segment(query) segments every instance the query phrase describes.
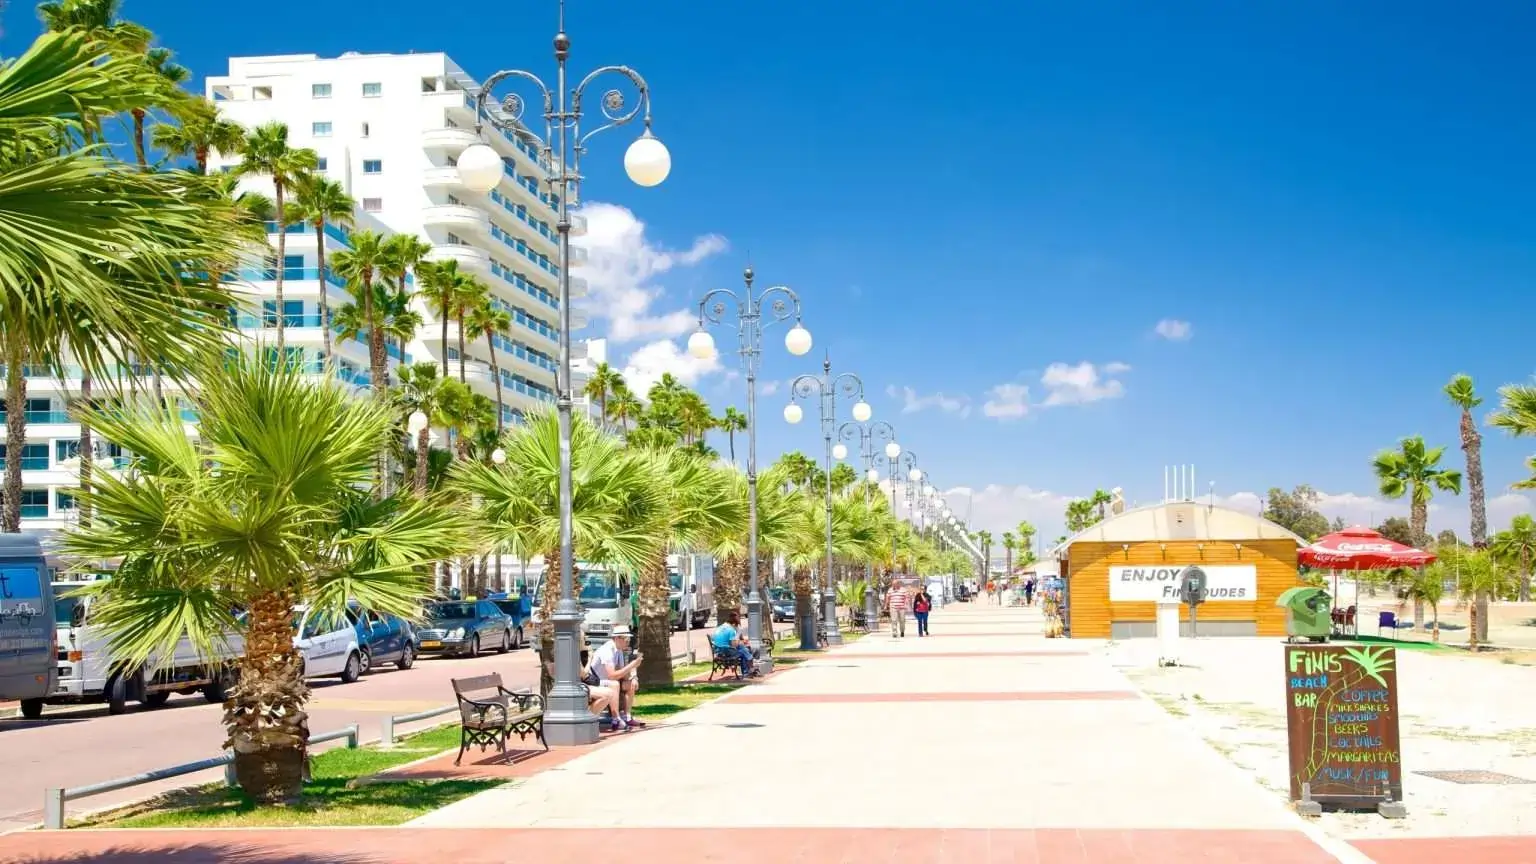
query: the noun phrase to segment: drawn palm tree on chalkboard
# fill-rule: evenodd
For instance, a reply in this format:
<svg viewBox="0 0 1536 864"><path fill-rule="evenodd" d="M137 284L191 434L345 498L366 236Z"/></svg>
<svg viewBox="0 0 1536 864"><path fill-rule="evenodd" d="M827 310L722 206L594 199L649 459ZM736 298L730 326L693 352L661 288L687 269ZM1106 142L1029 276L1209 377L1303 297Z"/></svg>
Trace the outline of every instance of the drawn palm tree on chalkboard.
<svg viewBox="0 0 1536 864"><path fill-rule="evenodd" d="M1370 679L1383 688L1388 686L1384 673L1392 669L1395 655L1392 648L1379 646L1347 647L1341 654L1353 666L1330 678L1317 710L1319 719L1315 721L1309 743L1308 757L1301 782L1310 782L1330 760L1332 739L1329 734L1329 719L1332 715L1337 697L1344 692L1357 688Z"/></svg>

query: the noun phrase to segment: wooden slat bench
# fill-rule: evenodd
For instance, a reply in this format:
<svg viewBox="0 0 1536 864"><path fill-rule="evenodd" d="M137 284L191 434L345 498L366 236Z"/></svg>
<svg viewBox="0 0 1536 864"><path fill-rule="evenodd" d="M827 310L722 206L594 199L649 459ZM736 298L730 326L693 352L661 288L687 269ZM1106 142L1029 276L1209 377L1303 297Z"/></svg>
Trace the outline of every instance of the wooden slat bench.
<svg viewBox="0 0 1536 864"><path fill-rule="evenodd" d="M455 760L457 766L470 745L478 745L482 752L492 745L505 755L510 736L515 733L521 742L531 735L548 751L542 727L544 708L542 698L528 691L509 691L503 686L501 676L494 674L451 680L461 715L461 748Z"/></svg>

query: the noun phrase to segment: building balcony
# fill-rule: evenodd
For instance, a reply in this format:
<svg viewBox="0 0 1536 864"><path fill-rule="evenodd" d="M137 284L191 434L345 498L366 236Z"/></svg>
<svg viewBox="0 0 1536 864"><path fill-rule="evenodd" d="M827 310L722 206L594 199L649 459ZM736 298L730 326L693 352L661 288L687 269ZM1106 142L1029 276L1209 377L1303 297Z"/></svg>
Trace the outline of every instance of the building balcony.
<svg viewBox="0 0 1536 864"><path fill-rule="evenodd" d="M487 278L490 274L490 257L487 252L473 246L457 244L436 244L425 257L434 261L457 261L460 269Z"/></svg>
<svg viewBox="0 0 1536 864"><path fill-rule="evenodd" d="M423 173L423 186L430 189L449 189L456 190L463 187L456 166L436 166L426 169Z"/></svg>
<svg viewBox="0 0 1536 864"><path fill-rule="evenodd" d="M569 279L569 297L573 300L588 296L590 292L589 285L586 279L573 275Z"/></svg>
<svg viewBox="0 0 1536 864"><path fill-rule="evenodd" d="M428 206L423 209L423 224L429 228L439 228L463 235L470 235L481 239L490 235L490 223L484 212L472 207L453 204L438 204Z"/></svg>
<svg viewBox="0 0 1536 864"><path fill-rule="evenodd" d="M421 143L424 149L443 152L450 157L456 157L470 146L481 141L480 137L470 129L449 127L424 130Z"/></svg>

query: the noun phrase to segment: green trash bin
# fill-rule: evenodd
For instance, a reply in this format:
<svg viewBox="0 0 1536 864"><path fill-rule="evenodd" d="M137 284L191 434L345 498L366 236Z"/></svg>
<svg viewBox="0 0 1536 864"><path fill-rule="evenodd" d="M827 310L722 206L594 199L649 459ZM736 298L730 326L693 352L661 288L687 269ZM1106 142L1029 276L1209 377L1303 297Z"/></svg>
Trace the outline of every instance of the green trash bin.
<svg viewBox="0 0 1536 864"><path fill-rule="evenodd" d="M1326 590L1317 587L1305 586L1285 590L1275 603L1287 610L1287 627L1288 641L1308 640L1315 642L1326 642L1332 633L1331 599Z"/></svg>

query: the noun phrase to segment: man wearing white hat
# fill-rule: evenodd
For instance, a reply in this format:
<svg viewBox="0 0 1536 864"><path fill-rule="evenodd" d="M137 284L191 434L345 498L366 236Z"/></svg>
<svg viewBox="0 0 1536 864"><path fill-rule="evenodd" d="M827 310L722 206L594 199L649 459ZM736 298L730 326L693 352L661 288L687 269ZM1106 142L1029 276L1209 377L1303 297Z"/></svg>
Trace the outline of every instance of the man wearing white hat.
<svg viewBox="0 0 1536 864"><path fill-rule="evenodd" d="M643 659L643 654L637 651L629 662L624 662L631 640L631 635L627 626L616 623L611 634L611 638L594 651L588 666L589 679L596 679L596 686L615 689L618 696L617 702L622 709L614 715L614 731L625 731L634 728L644 728L645 724L632 718L630 710L638 685L636 670Z"/></svg>

